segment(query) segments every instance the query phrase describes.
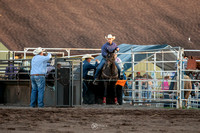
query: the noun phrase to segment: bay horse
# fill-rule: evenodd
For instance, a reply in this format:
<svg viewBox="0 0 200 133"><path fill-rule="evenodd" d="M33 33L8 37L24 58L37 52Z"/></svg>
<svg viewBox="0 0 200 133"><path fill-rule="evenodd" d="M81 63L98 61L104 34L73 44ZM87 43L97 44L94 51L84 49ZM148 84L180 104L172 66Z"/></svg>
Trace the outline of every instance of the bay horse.
<svg viewBox="0 0 200 133"><path fill-rule="evenodd" d="M188 90L184 91L184 98L187 99L188 99L190 94L191 94L192 89L192 83L191 81L183 81L184 85L184 89L191 89L191 90ZM184 75L184 77L183 78L188 80L191 79L188 75ZM177 90L177 82L175 82L174 85L173 89L176 90ZM183 106L187 107L187 102L189 101L185 100L185 105ZM176 81L177 77L177 75L175 78Z"/></svg>
<svg viewBox="0 0 200 133"><path fill-rule="evenodd" d="M115 53L116 55L115 51L108 53L108 55L106 57L106 61L101 71L101 74L100 79L104 80L104 91L103 100L103 104L107 104L106 103L107 90L110 84L112 90L113 87L114 91L114 100L116 105L118 105L117 94L116 89L116 85L115 85L118 79L118 71L117 67L115 63Z"/></svg>

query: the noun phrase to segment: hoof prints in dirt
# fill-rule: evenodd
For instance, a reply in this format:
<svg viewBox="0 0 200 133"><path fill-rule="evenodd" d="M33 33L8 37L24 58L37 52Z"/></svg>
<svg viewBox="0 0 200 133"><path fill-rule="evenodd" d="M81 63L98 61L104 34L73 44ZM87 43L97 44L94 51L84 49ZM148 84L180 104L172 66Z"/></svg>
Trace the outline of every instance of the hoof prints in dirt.
<svg viewBox="0 0 200 133"><path fill-rule="evenodd" d="M7 132L11 131L18 132L23 132L21 131L29 132L33 131L34 132L40 131L45 132L67 132L71 133L80 132L92 132L95 130L99 131L112 132L175 132L179 133L186 132L196 132L200 131L200 127L198 126L200 121L200 110L187 110L165 109L152 109L118 108L88 108L80 107L78 108L69 108L65 109L53 108L46 108L38 110L34 109L25 108L19 109L12 108L6 109L0 109L0 130L3 132ZM179 130L181 126L182 131Z"/></svg>

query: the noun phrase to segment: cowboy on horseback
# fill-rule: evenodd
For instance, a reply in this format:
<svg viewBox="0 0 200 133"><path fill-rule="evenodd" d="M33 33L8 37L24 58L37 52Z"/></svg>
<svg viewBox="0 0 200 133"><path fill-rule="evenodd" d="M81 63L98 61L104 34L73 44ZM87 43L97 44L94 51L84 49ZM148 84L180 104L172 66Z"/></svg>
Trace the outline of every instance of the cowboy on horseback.
<svg viewBox="0 0 200 133"><path fill-rule="evenodd" d="M99 65L98 66L94 76L94 82L92 82L96 85L97 84L96 81L98 77L100 71L103 67L106 61L106 57L110 51L111 52L112 52L116 50L116 51L120 51L119 50L118 46L112 41L115 39L115 36L113 36L110 34L107 35L109 36L105 36L105 39L108 41L102 46L101 50L103 58L102 59ZM115 62L116 65L118 70L118 76L120 79L120 75L121 69L118 64L119 63Z"/></svg>

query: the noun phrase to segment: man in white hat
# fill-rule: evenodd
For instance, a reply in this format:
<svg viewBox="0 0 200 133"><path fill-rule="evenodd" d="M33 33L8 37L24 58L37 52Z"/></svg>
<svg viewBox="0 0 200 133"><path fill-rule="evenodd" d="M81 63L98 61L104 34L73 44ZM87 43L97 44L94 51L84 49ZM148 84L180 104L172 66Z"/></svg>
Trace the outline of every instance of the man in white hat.
<svg viewBox="0 0 200 133"><path fill-rule="evenodd" d="M115 38L116 37L110 34L109 33L106 37L105 35L105 39L108 41L102 46L101 50L103 58L102 59L100 63L97 68L94 78L95 80L94 79L94 84L96 84L96 80L100 71L103 67L106 61L106 57L108 53L109 52L113 52L115 50L119 51L119 48L118 47L113 41ZM118 69L118 74L120 78L120 74L121 70L118 64L118 63L115 62L116 65Z"/></svg>
<svg viewBox="0 0 200 133"><path fill-rule="evenodd" d="M84 56L82 57L86 59L83 61L83 78L86 79L94 79L90 77L92 76L88 75L88 71L90 71L92 69L96 69L96 68L98 64L98 60L96 58L95 62L96 61L95 65L94 65L90 63L92 59L94 59L94 57L93 57L89 54L87 54Z"/></svg>
<svg viewBox="0 0 200 133"><path fill-rule="evenodd" d="M47 56L44 56L43 53L45 50L40 47L39 47L33 51L34 56L35 55L32 59L31 64L31 85L32 83L31 99L30 106L33 107L34 107L36 106L36 102L38 102L38 107L44 107L43 99L44 95L45 85L45 75L47 71L47 63L50 59L51 58L51 54L49 52ZM39 101L36 101L37 100Z"/></svg>
<svg viewBox="0 0 200 133"><path fill-rule="evenodd" d="M88 75L88 71L93 70L91 69L96 69L97 66L99 61L97 59L94 61L96 61L95 65L94 65L90 63L93 58L94 60L94 57L90 56L92 55L87 54L84 56L82 57L86 59L83 61L83 79L93 79L93 76ZM88 82L87 81L83 81L83 97L84 97L88 89ZM84 100L83 102L85 102Z"/></svg>

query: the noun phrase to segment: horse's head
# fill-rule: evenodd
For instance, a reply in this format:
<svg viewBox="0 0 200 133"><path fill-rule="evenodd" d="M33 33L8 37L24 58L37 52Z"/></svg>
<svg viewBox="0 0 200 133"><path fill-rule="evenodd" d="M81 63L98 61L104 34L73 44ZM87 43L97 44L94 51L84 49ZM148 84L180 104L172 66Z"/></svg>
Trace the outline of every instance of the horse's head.
<svg viewBox="0 0 200 133"><path fill-rule="evenodd" d="M112 62L112 63L115 62L116 56L116 54L114 50L113 52L109 52L106 57L106 60Z"/></svg>

